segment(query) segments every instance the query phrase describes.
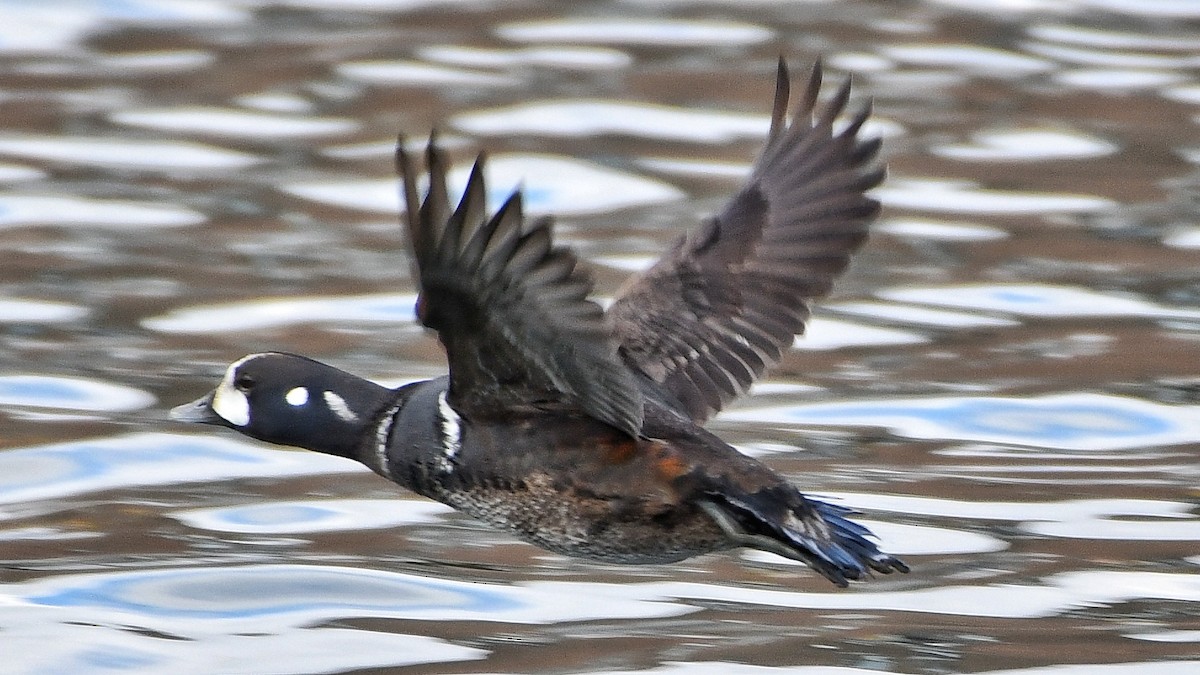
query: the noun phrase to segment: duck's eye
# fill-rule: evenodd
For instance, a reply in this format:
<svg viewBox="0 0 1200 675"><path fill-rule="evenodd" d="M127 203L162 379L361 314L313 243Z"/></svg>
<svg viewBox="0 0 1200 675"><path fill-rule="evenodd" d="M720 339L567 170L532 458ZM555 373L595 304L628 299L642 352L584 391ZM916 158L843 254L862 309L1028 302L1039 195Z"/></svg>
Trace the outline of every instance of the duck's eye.
<svg viewBox="0 0 1200 675"><path fill-rule="evenodd" d="M256 385L256 381L254 377L246 373L239 373L234 380L234 387L243 392L247 392Z"/></svg>

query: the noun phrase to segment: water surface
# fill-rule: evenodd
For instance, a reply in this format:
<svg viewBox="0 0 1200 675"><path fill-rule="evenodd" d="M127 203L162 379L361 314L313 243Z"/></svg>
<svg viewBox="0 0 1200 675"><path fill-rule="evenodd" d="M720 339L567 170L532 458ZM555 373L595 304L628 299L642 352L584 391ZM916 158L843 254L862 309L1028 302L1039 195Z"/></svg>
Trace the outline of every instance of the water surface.
<svg viewBox="0 0 1200 675"><path fill-rule="evenodd" d="M754 2L617 0L576 4L453 0L62 0L0 3L0 553L0 653L8 673L273 673L376 672L487 673L1156 675L1200 672L1200 519L1196 510L1200 441L1200 208L1200 7L1184 0ZM520 184L530 211L559 215L559 237L591 261L603 299L738 186L767 127L775 58L783 51L799 71L821 55L833 81L853 73L858 100L872 97L890 171L877 232L776 372L712 428L816 494L850 506L914 571L838 590L792 561L753 551L708 556L669 566L621 567L555 557L400 490L352 463L165 422L165 409L201 394L236 357L270 348L303 353L392 385L441 373L444 361L434 341L411 322L414 293L397 223L390 151L399 131L416 147L436 124L452 153L458 185L479 148L490 152L494 203Z"/></svg>

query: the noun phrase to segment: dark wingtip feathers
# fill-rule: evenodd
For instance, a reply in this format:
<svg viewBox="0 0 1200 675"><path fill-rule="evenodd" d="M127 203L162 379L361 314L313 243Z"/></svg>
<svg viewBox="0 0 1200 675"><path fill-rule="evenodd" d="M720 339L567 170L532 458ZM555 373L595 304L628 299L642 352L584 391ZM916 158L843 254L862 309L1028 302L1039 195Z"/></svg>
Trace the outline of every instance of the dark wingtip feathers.
<svg viewBox="0 0 1200 675"><path fill-rule="evenodd" d="M542 406L549 400L572 406L635 437L642 425L642 399L635 376L619 359L609 325L599 305L587 298L592 286L569 250L553 247L550 219L525 220L519 187L495 214L488 214L484 176L487 156L480 153L471 171L462 197L452 211L447 181L448 157L439 147L435 129L425 150L429 188L419 208L414 166L403 147L397 147L396 164L403 176L405 199L410 208L408 222L420 291L419 320L438 332L450 360L452 405L489 411Z"/></svg>
<svg viewBox="0 0 1200 675"><path fill-rule="evenodd" d="M790 98L790 76L787 64L782 54L778 60L777 71L776 90L771 120L771 124L768 136L768 144L775 140L786 126L787 109Z"/></svg>
<svg viewBox="0 0 1200 675"><path fill-rule="evenodd" d="M814 61L804 93L800 100L797 103L797 107L795 115L797 119L811 119L812 112L815 108L817 100L823 79L823 65L820 59Z"/></svg>

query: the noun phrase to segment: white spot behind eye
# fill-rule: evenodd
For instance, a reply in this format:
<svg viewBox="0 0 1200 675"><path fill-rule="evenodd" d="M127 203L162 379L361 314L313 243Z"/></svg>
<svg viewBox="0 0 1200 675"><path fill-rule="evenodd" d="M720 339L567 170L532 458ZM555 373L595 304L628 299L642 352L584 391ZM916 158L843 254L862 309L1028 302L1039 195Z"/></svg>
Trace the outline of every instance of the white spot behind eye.
<svg viewBox="0 0 1200 675"><path fill-rule="evenodd" d="M331 391L323 391L323 397L327 405L334 414L340 419L346 422L354 422L358 420L358 415L352 411L344 399L339 395Z"/></svg>
<svg viewBox="0 0 1200 675"><path fill-rule="evenodd" d="M296 387L288 391L285 396L285 399L288 404L297 407L305 405L308 401L309 395L307 388L300 386L302 387Z"/></svg>

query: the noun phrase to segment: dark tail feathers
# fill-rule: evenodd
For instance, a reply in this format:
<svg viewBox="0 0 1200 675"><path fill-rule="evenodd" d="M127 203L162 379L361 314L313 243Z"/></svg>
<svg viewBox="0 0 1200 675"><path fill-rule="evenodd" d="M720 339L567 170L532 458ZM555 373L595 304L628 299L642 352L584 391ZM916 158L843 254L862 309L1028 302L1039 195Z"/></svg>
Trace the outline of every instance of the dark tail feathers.
<svg viewBox="0 0 1200 675"><path fill-rule="evenodd" d="M850 580L860 580L872 570L886 574L896 571L908 572L909 568L900 560L881 551L872 540L874 536L867 528L847 519L856 512L848 508L806 497L788 486L764 489L744 496L734 496L727 493L711 494L706 510L734 540L745 546L767 551L804 562L835 584L844 588Z"/></svg>

